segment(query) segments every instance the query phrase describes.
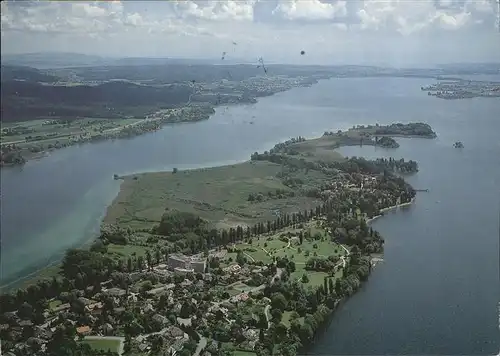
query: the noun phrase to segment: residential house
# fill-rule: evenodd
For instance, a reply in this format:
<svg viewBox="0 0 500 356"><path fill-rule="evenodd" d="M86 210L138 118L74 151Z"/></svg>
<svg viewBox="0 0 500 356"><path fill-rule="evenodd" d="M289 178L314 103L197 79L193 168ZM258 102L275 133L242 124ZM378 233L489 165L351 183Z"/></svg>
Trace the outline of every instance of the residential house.
<svg viewBox="0 0 500 356"><path fill-rule="evenodd" d="M101 332L105 335L110 335L112 334L114 329L112 325L109 323L105 323L101 328Z"/></svg>
<svg viewBox="0 0 500 356"><path fill-rule="evenodd" d="M98 315L102 313L103 305L103 303L101 302L95 302L97 303L92 303L85 306L85 309L93 315Z"/></svg>
<svg viewBox="0 0 500 356"><path fill-rule="evenodd" d="M33 326L33 322L30 320L21 320L18 325L21 327L29 327Z"/></svg>
<svg viewBox="0 0 500 356"><path fill-rule="evenodd" d="M155 310L153 306L150 302L149 302L145 304L142 310L142 312L146 313L151 312Z"/></svg>
<svg viewBox="0 0 500 356"><path fill-rule="evenodd" d="M169 323L169 322L168 318L164 316L159 314L155 314L152 318L154 321L163 326Z"/></svg>
<svg viewBox="0 0 500 356"><path fill-rule="evenodd" d="M82 335L86 335L90 334L91 329L90 326L81 326L76 328L77 333Z"/></svg>
<svg viewBox="0 0 500 356"><path fill-rule="evenodd" d="M169 333L170 337L177 339L179 338L183 338L185 333L184 332L183 330L175 326L171 326L168 330L168 335Z"/></svg>
<svg viewBox="0 0 500 356"><path fill-rule="evenodd" d="M118 297L122 296L126 294L126 291L123 289L118 288L114 287L109 289L103 292L106 293L108 295L115 296L113 297Z"/></svg>

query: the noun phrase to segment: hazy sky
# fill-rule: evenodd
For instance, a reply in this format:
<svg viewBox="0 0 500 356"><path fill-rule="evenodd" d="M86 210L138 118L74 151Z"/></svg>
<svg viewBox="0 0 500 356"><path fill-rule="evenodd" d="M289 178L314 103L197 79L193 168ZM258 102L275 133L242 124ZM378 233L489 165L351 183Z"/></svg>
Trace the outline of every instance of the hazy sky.
<svg viewBox="0 0 500 356"><path fill-rule="evenodd" d="M225 50L228 56L251 59L262 56L269 61L301 63L387 63L396 65L475 61L500 61L500 34L496 26L496 0L250 0L187 1L145 1L51 2L10 1L1 3L1 40L2 53L14 53L56 51L115 56L156 56L216 58ZM307 53L300 57L301 49Z"/></svg>

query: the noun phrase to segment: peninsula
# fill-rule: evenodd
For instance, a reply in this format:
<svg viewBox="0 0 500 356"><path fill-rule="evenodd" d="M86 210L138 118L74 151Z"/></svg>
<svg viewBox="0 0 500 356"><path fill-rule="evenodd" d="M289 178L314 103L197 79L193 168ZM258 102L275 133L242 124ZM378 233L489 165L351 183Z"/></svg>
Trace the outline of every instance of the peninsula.
<svg viewBox="0 0 500 356"><path fill-rule="evenodd" d="M427 91L429 96L434 96L438 98L451 100L456 99L463 99L479 97L488 98L500 98L500 82L488 81L476 81L457 78L451 78L449 79L443 78L437 83L426 87L421 87L421 91Z"/></svg>
<svg viewBox="0 0 500 356"><path fill-rule="evenodd" d="M307 349L340 302L355 293L367 279L377 258L371 256L383 251L384 238L369 226L368 220L378 216L388 208L411 203L417 192L398 174L418 171L417 163L412 160L344 158L335 149L346 144L376 144L375 135L425 137L436 136L431 128L421 123L357 127L309 140L300 136L278 144L268 151L253 154L250 161L234 165L194 170L136 174L124 178L119 195L108 209L99 238L87 249L72 249L66 253L58 274L12 293L0 295L0 335L3 351L21 354L101 355L105 354L140 355L178 354L183 356L200 355L202 351L211 355L295 355Z"/></svg>

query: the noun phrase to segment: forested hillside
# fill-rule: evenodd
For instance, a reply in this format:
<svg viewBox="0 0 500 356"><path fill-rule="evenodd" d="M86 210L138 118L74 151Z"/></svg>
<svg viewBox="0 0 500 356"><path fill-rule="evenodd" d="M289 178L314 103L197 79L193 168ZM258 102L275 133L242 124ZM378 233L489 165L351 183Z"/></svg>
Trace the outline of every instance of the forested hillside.
<svg viewBox="0 0 500 356"><path fill-rule="evenodd" d="M11 81L2 81L1 104L2 121L22 121L40 118L61 117L75 118L84 116L97 117L114 117L133 116L140 108L149 107L154 108L174 106L188 101L193 89L186 85L173 85L158 87L138 85L126 82L112 82L94 86L83 85L75 86L63 86L45 85L33 82Z"/></svg>

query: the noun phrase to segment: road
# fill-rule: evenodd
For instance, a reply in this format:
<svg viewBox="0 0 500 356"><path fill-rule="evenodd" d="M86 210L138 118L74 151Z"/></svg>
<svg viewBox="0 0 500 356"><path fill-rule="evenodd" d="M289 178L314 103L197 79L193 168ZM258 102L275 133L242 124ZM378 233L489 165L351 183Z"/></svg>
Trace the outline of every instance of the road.
<svg viewBox="0 0 500 356"><path fill-rule="evenodd" d="M204 348L206 347L207 343L207 339L199 334L200 333L197 333L199 337L200 338L195 351L193 355L194 356L199 356L199 355Z"/></svg>
<svg viewBox="0 0 500 356"><path fill-rule="evenodd" d="M341 261L343 265L343 269L344 268L346 267L346 261L345 256L341 256ZM347 258L348 256L349 258L350 252L344 245L343 245L340 246L345 250Z"/></svg>
<svg viewBox="0 0 500 356"><path fill-rule="evenodd" d="M268 325L268 329L270 328L271 324L270 318L271 320L269 313L270 305L266 305L264 311Z"/></svg>
<svg viewBox="0 0 500 356"><path fill-rule="evenodd" d="M279 278L280 280L283 272L283 269L279 268L278 267L276 273L273 277L271 281L271 284L274 284Z"/></svg>
<svg viewBox="0 0 500 356"><path fill-rule="evenodd" d="M118 355L120 355L121 356L123 354L125 338L123 337L103 336L87 336L83 339L86 340L110 340L119 341Z"/></svg>

